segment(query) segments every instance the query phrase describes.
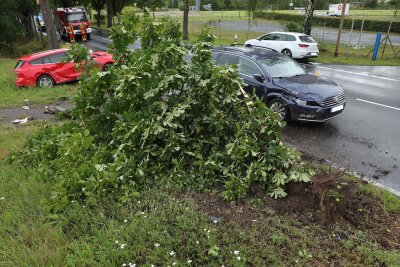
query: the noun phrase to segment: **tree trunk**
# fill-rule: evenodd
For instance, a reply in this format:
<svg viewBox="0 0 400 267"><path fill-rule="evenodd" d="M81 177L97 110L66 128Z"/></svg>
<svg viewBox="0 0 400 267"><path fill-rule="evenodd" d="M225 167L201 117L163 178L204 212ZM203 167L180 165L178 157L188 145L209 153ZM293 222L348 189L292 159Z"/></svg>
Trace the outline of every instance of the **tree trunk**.
<svg viewBox="0 0 400 267"><path fill-rule="evenodd" d="M113 27L112 26L112 18L113 14L112 9L111 0L107 0L106 4L107 8L107 28Z"/></svg>
<svg viewBox="0 0 400 267"><path fill-rule="evenodd" d="M312 25L312 20L315 7L315 0L307 0L307 4L306 8L304 24L303 31L304 34L311 35Z"/></svg>
<svg viewBox="0 0 400 267"><path fill-rule="evenodd" d="M30 11L26 13L25 18L26 22L26 26L27 36L29 40L33 39L35 36L35 27L33 23L32 14L32 12Z"/></svg>
<svg viewBox="0 0 400 267"><path fill-rule="evenodd" d="M189 40L188 25L189 6L188 0L184 0L183 20L183 40Z"/></svg>
<svg viewBox="0 0 400 267"><path fill-rule="evenodd" d="M41 14L42 14L46 29L48 40L49 49L56 49L60 47L59 44L57 37L55 25L53 21L52 14L49 3L49 0L40 0L40 2Z"/></svg>
<svg viewBox="0 0 400 267"><path fill-rule="evenodd" d="M101 23L101 16L100 18L101 14L101 9L97 10L96 24L98 28L100 27Z"/></svg>

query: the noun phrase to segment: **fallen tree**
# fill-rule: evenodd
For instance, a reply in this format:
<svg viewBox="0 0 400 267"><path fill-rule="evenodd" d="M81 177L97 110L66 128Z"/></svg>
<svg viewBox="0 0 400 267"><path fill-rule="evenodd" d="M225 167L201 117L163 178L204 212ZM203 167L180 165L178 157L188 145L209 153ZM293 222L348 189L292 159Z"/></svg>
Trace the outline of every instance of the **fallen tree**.
<svg viewBox="0 0 400 267"><path fill-rule="evenodd" d="M120 202L133 201L146 187L174 187L186 190L206 190L219 185L224 185L223 197L229 201L245 196L254 184L260 184L267 194L275 198L284 197L286 184L292 181L308 182L312 173L301 163L297 152L283 143L280 131L283 125L275 113L269 110L262 101L242 92L243 85L234 67L216 67L211 60L212 35L204 30L200 41L194 46L190 64L183 59L189 52L182 43L179 23L170 19L154 20L147 15L141 19L133 13L123 19L121 27L112 29L113 45L111 49L117 62L111 69L105 72L91 72L82 80L72 113L75 120L56 127L46 128L29 140L26 149L12 157L24 165L38 168L46 179L58 180L47 206L53 211L61 211L72 201L81 201L87 205L94 205L105 199L112 199ZM140 36L143 49L136 51L128 50L127 45ZM76 46L71 56L81 60L85 58L86 48Z"/></svg>

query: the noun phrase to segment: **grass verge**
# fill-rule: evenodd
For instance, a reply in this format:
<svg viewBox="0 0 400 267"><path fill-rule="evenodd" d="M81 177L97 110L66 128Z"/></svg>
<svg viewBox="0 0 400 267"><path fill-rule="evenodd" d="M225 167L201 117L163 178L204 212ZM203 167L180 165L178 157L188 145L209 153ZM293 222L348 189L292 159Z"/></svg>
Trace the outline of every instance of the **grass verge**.
<svg viewBox="0 0 400 267"><path fill-rule="evenodd" d="M54 181L44 181L39 170L26 170L0 160L0 264L7 266L120 266L134 262L138 266L223 266L316 266L339 265L398 266L400 262L400 253L398 248L385 246L371 238L371 231L361 225L357 228L346 228L339 223L327 225L319 223L312 210L282 212L290 210L290 206L297 207L306 205L301 200L296 206L295 198L275 201L255 193L254 197L230 204L222 201L218 191L206 193L187 193L170 190L156 189L144 192L134 204L118 205L108 202L91 209L85 207L85 203L73 202L65 213L56 215L47 213L44 208ZM15 128L0 126L1 141L6 136L11 140L16 140L16 147L22 146L26 135L37 130L37 125L27 125L23 132L17 132ZM345 186L354 180L345 179L335 186L341 200L345 201ZM5 141L0 144L3 149L11 149L10 142ZM399 231L386 225L382 225L384 231ZM393 213L394 218L399 218L399 213ZM310 199L313 191L309 191ZM296 195L292 189L292 196Z"/></svg>

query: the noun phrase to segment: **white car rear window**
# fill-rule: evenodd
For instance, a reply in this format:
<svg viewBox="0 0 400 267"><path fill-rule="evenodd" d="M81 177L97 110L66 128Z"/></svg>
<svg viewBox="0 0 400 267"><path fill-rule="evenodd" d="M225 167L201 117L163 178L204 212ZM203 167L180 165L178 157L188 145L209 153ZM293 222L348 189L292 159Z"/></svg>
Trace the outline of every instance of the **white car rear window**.
<svg viewBox="0 0 400 267"><path fill-rule="evenodd" d="M302 42L309 43L315 43L315 42L312 38L311 36L306 35L303 35L299 36L299 38Z"/></svg>

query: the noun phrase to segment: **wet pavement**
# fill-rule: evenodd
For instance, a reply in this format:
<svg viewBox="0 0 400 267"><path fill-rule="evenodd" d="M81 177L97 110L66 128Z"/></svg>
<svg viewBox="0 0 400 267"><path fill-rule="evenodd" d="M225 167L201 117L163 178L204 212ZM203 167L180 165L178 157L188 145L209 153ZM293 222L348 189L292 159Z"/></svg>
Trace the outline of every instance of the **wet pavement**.
<svg viewBox="0 0 400 267"><path fill-rule="evenodd" d="M296 146L299 150L308 152L320 158L324 158L340 166L355 171L368 178L376 179L381 183L396 190L400 191L400 67L378 67L331 65L308 65L307 67L311 72L318 73L323 77L330 78L342 85L345 91L347 104L344 113L340 116L322 124L300 123L290 123L283 131L285 137L288 142Z"/></svg>

